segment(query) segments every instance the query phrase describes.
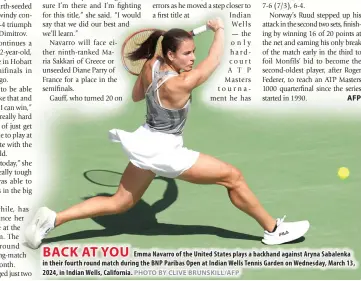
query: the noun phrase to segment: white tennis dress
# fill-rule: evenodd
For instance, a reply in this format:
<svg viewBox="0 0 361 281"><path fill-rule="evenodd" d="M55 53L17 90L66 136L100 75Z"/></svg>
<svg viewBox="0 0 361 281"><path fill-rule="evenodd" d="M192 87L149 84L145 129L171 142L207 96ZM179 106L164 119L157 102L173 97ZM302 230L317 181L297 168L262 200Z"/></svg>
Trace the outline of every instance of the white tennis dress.
<svg viewBox="0 0 361 281"><path fill-rule="evenodd" d="M152 82L145 94L147 109L147 118L146 123L133 132L129 132L118 129L113 129L109 131L109 137L112 142L120 142L124 151L132 163L139 168L152 171L157 175L171 178L175 178L191 167L197 160L200 153L189 149L183 146L183 130L187 117L190 106L190 99L182 109L168 109L163 107L160 102L158 89L169 79L179 74L172 71L163 72L159 70L161 60L159 57L154 64L152 70Z"/></svg>

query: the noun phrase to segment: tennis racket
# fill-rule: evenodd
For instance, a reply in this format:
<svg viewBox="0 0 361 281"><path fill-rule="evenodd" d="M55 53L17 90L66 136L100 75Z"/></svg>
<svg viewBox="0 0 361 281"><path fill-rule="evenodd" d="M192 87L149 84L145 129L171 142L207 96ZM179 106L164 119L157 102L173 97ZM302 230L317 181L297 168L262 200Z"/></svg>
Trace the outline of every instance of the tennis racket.
<svg viewBox="0 0 361 281"><path fill-rule="evenodd" d="M122 46L121 53L122 61L123 65L128 72L134 75L139 75L142 69L144 64L148 59L142 59L135 61L130 60L127 56L138 48L145 40L149 38L149 36L157 29L142 29L128 36ZM189 32L193 37L210 29L206 24L202 26L197 28ZM155 54L161 55L161 40L159 40L157 45Z"/></svg>

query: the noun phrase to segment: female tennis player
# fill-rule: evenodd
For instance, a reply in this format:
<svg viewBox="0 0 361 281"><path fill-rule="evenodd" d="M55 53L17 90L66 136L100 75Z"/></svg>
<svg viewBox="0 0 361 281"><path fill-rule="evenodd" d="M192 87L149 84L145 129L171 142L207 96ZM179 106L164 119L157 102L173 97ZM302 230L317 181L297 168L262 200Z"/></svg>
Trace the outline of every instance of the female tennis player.
<svg viewBox="0 0 361 281"><path fill-rule="evenodd" d="M207 21L207 25L214 33L214 38L207 57L195 67L195 46L192 35L182 29L172 29L166 32L156 31L134 51L128 57L133 60L147 59L135 83L132 93L133 102L137 102L145 99L147 107L146 122L134 132L128 132L117 129L110 130L109 134L112 141L119 142L130 161L123 174L117 192L111 197L97 196L57 213L45 207L40 208L24 233L29 246L33 248L38 248L42 240L50 230L69 221L124 212L133 207L140 199L156 175L178 179L198 184L217 184L225 187L227 191L231 202L239 209L254 218L264 230L264 236L263 243L271 245L280 244L295 240L303 236L309 230L309 221L303 221L288 223L281 219L275 219L265 210L248 186L241 172L235 167L211 156L188 149L183 146L182 134L191 104L191 91L206 81L220 64L224 46L224 24L219 18ZM157 43L162 38L162 56L156 55L155 50Z"/></svg>

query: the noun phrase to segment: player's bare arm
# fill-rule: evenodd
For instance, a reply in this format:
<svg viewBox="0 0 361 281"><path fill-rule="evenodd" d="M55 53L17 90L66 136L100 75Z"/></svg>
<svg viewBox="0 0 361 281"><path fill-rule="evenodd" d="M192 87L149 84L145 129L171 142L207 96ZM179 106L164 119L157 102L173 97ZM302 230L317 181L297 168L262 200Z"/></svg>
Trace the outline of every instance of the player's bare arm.
<svg viewBox="0 0 361 281"><path fill-rule="evenodd" d="M207 57L203 61L198 64L196 68L188 72L183 72L180 78L183 79L181 84L184 88L190 92L193 89L197 87L206 81L216 69L221 62L221 58L223 54L224 48L224 26L222 20L218 18L213 20L208 21L207 24L215 33L213 42L211 46Z"/></svg>

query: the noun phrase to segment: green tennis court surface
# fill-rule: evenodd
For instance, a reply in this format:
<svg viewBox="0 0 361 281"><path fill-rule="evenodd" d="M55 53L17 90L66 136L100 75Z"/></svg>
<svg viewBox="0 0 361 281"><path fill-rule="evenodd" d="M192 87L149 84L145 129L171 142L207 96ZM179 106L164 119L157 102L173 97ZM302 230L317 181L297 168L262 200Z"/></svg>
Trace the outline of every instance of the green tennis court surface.
<svg viewBox="0 0 361 281"><path fill-rule="evenodd" d="M185 133L185 146L210 154L241 168L250 186L272 215L280 217L286 214L288 220L309 219L312 226L304 241L270 248L274 249L311 248L349 248L355 251L357 261L361 261L361 246L358 233L361 228L361 221L357 218L361 211L360 203L361 153L359 146L361 138L360 122L338 118L310 119L306 117L296 119L256 117L249 114L210 111L196 97ZM48 242L67 243L126 243L138 248L156 247L169 249L186 248L268 248L260 242L262 231L256 222L231 205L225 189L216 185L202 186L176 181L157 178L151 185L138 205L126 214L71 222L60 227L51 233ZM107 130L115 127L132 130L142 123L144 114L144 104L128 104L126 112L110 118L96 119L68 116L56 124L53 137L57 140L57 148L51 156L54 162L56 182L49 187L51 196L45 204L58 211L89 197L100 194L111 194L115 192L122 173L128 162L119 145L107 141ZM243 272L242 279L360 279L361 270L322 270L248 269ZM337 178L337 168L346 165L351 171L350 177L343 181Z"/></svg>
<svg viewBox="0 0 361 281"><path fill-rule="evenodd" d="M269 212L277 218L287 214L287 221L308 219L312 225L304 241L275 247L267 247L260 242L263 232L255 221L234 207L230 202L225 189L216 185L201 186L179 181L156 178L136 207L125 214L78 221L68 223L51 232L47 242L87 244L96 243L130 244L137 248L150 248L155 247L167 249L190 248L296 249L301 248L317 249L324 248L348 248L354 250L357 260L361 262L361 245L359 235L360 230L361 166L361 122L351 118L329 117L282 117L260 116L255 112L229 112L210 109L203 104L195 91L191 113L184 133L185 145L189 148L213 155L236 166L243 172L248 183ZM145 106L144 102L136 104L129 103L121 114L110 117L87 118L77 115L67 114L53 126L51 140L56 140L52 154L54 182L49 188L49 197L45 204L58 211L92 196L100 194L112 194L116 191L122 173L128 162L119 145L109 142L107 136L109 129L118 128L132 131L144 122ZM356 270L282 269L245 269L241 279L361 279L361 267ZM351 176L342 182L337 176L337 169L342 166L349 167ZM206 53L204 49L198 53Z"/></svg>

